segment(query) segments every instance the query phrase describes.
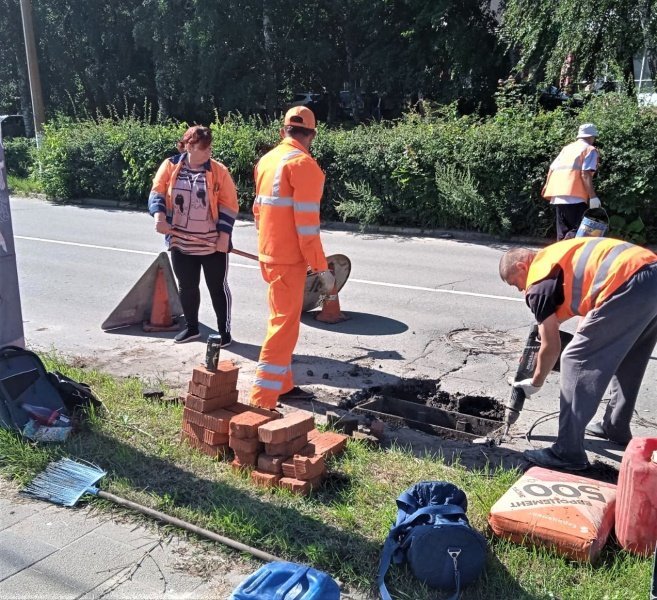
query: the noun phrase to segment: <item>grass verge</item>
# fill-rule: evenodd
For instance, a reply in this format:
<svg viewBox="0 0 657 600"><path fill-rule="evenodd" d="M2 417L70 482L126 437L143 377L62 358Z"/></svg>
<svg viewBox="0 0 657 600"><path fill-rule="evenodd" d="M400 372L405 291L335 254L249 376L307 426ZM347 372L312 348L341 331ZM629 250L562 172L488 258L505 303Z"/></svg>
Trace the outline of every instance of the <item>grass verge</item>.
<svg viewBox="0 0 657 600"><path fill-rule="evenodd" d="M420 480L447 479L466 490L469 500L469 516L474 526L487 533L491 550L485 575L463 594L463 599L527 600L542 599L579 600L644 600L649 589L650 561L629 555L610 543L596 566L572 563L546 550L527 548L501 541L487 532L486 516L492 505L517 478L518 472L484 469L474 472L458 465L447 465L437 456L416 456L401 448L375 450L351 441L345 454L331 462L332 473L323 489L306 499L280 489L264 490L253 487L247 475L234 474L227 462L215 461L178 443L183 408L142 399L142 382L136 379L118 379L96 371L74 368L52 355L44 358L49 370L57 369L78 380L91 384L110 412L91 415L85 429L63 445L38 446L0 429L0 474L24 485L50 461L68 455L98 464L110 473L100 484L106 490L264 550L285 559L312 564L360 591L370 590L375 578L381 545L396 515L395 498L407 487ZM436 598L435 592L424 589L403 569L392 567L388 576L389 588L396 599L421 600ZM105 503L97 498L92 501L102 508Z"/></svg>

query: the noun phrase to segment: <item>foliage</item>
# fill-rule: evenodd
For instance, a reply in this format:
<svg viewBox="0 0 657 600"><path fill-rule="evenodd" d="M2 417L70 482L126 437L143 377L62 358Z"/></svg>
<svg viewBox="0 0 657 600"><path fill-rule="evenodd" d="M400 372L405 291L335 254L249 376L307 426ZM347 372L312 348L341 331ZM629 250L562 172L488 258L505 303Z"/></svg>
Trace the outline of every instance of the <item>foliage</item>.
<svg viewBox="0 0 657 600"><path fill-rule="evenodd" d="M584 4L578 0L506 0L503 18L503 36L516 48L519 61L517 66L539 81L544 77L550 80L558 80L560 76L570 75L571 80L578 81L612 77L622 83L632 73L632 58L639 52L647 48L653 74L657 73L657 0L598 0ZM564 62L570 53L573 60L572 65L566 69Z"/></svg>
<svg viewBox="0 0 657 600"><path fill-rule="evenodd" d="M579 122L595 122L601 133L598 143L602 162L595 182L596 190L612 219L611 234L637 241L657 241L657 147L652 143L657 133L657 113L618 93L595 97L578 114L567 108L544 113L531 102L514 101L500 108L493 118L460 117L453 106L436 107L425 117L412 112L399 121L363 124L349 130L321 127L312 151L327 175L322 208L323 218L356 221L362 226L387 225L423 228L463 228L505 236L518 234L553 237L553 210L540 196L549 164L562 146L573 140ZM135 117L116 117L77 121L61 117L48 125L40 153L41 181L45 192L54 198L109 197L144 204L156 168L165 157L175 152L175 143L187 124L170 122L151 125ZM226 164L237 184L242 210L249 211L253 196L253 168L258 159L278 141L277 125L233 115L212 122L214 156Z"/></svg>
<svg viewBox="0 0 657 600"><path fill-rule="evenodd" d="M3 145L5 150L5 154L7 174L22 178L27 178L30 174L34 162L36 146L33 138L23 138L18 137L14 138L8 138L3 140Z"/></svg>
<svg viewBox="0 0 657 600"><path fill-rule="evenodd" d="M384 0L374 3L364 0L309 0L302 5L292 0L231 0L223 3L200 0L115 0L97 5L86 0L42 0L32 3L39 64L47 114L83 117L106 111L108 106L142 104L144 99L157 108L155 117L207 123L212 120L215 108L223 115L234 112L273 119L298 91L325 92L324 118L335 119L342 90L352 91L351 112L358 121L364 108L356 94L380 93L384 104L400 112L402 103L418 101L419 95L441 101L459 99L472 110L489 101L496 79L506 71L504 51L497 39L487 0L470 0L460 3L430 0ZM0 39L0 113L19 111L29 116L30 104L20 13L19 0L0 0Z"/></svg>

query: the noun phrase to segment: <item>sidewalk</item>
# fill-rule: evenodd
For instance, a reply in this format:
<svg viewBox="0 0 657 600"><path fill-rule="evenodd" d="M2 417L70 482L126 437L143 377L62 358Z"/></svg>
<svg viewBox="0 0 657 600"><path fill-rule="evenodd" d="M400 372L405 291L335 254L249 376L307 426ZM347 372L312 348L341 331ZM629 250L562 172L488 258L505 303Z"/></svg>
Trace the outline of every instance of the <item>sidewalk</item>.
<svg viewBox="0 0 657 600"><path fill-rule="evenodd" d="M147 528L137 524L113 519L110 515L86 508L65 508L21 497L12 485L3 480L0 489L0 597L4 600L101 599L225 599L244 577L261 565L259 561L250 561L231 551L223 553L210 544L188 541L155 526Z"/></svg>
<svg viewBox="0 0 657 600"><path fill-rule="evenodd" d="M225 600L243 579L263 564L231 550L224 550L210 542L190 541L159 527L155 522L149 527L88 508L66 508L22 497L11 483L0 479L0 599L5 600L151 600ZM364 596L350 593L342 595L343 600L364 600Z"/></svg>

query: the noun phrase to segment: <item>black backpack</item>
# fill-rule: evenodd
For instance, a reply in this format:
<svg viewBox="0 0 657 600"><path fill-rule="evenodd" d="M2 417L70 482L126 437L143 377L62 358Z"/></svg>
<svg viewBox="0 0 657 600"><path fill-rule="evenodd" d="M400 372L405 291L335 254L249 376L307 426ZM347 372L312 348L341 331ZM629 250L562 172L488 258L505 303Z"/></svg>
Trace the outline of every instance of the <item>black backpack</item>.
<svg viewBox="0 0 657 600"><path fill-rule="evenodd" d="M411 570L416 577L430 587L455 592L449 600L458 600L462 587L469 584L481 574L485 567L487 544L486 539L471 527L466 516L467 498L462 490L449 482L441 481L419 482L401 494L397 499L398 513L396 523L392 526L383 548L377 580L382 600L392 600L385 585L385 576L391 562L400 563L407 562Z"/></svg>
<svg viewBox="0 0 657 600"><path fill-rule="evenodd" d="M22 407L23 403L46 408L69 417L77 408L91 404L99 406L100 402L85 384L80 384L58 372L49 373L38 355L31 351L15 346L5 346L0 348L0 428L22 431L31 416Z"/></svg>

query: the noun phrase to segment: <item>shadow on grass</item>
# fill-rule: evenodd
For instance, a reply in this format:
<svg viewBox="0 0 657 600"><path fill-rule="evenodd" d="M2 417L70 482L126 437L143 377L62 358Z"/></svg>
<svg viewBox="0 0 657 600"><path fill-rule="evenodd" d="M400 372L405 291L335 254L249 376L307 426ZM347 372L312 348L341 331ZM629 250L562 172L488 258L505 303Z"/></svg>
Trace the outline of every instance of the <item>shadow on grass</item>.
<svg viewBox="0 0 657 600"><path fill-rule="evenodd" d="M156 495L160 501L158 509L164 512L174 509L191 510L198 514L199 525L288 560L304 562L325 570L342 580L354 583L354 573L360 582L373 579L378 559L379 545L354 532L340 529L302 512L285 499L281 502L270 502L258 496L258 488L251 494L228 482L206 479L174 463L149 454L102 433L88 431L79 433L67 448L78 458L94 463L108 472L111 479L126 483L133 489ZM338 501L340 497L348 496L352 482L344 475L329 478L323 490L313 497L325 504Z"/></svg>

